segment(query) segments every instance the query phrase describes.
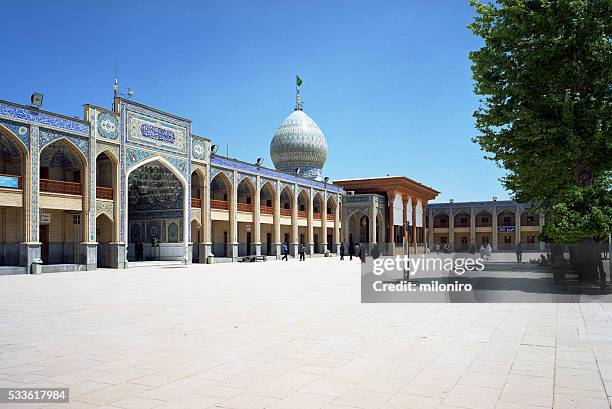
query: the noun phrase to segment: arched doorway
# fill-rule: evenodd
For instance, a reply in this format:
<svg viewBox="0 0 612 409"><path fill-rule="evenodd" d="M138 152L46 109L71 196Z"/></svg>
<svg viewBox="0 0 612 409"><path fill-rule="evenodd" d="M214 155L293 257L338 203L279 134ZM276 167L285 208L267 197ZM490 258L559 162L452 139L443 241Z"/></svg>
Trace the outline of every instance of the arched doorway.
<svg viewBox="0 0 612 409"><path fill-rule="evenodd" d="M87 222L83 209L88 209L84 197L87 174L86 159L83 153L71 142L63 138L50 143L41 149L39 156L39 188L40 196L39 201L40 213L39 240L41 244L41 257L44 264L80 264L80 244L87 240Z"/></svg>
<svg viewBox="0 0 612 409"><path fill-rule="evenodd" d="M248 177L244 177L237 187L237 217L238 239L238 256L243 256L255 254L255 249L253 245L254 229L253 224L255 219L253 209L253 196L256 188Z"/></svg>
<svg viewBox="0 0 612 409"><path fill-rule="evenodd" d="M128 172L126 185L128 189L127 214L128 238L128 261L143 261L147 260L184 262L188 252L189 223L187 219L187 213L186 180L167 161L161 158L153 158L140 164Z"/></svg>
<svg viewBox="0 0 612 409"><path fill-rule="evenodd" d="M18 266L20 262L20 251L21 243L29 241L25 236L24 213L26 196L23 187L27 149L23 143L10 131L0 125L0 246L0 266Z"/></svg>
<svg viewBox="0 0 612 409"><path fill-rule="evenodd" d="M292 235L292 221L293 195L289 187L285 187L281 192L280 197L280 241L285 244L290 248L290 244L294 242L295 238Z"/></svg>
<svg viewBox="0 0 612 409"><path fill-rule="evenodd" d="M348 226L349 238L349 246L362 243L367 245L370 241L370 226L369 217L360 211L356 211L349 216Z"/></svg>
<svg viewBox="0 0 612 409"><path fill-rule="evenodd" d="M276 192L274 188L270 182L266 181L260 188L260 231L262 244L261 251L263 255L273 255L274 244L279 240L274 229L275 223L275 213L274 211Z"/></svg>
<svg viewBox="0 0 612 409"><path fill-rule="evenodd" d="M228 246L232 244L232 240L230 202L232 187L231 182L223 172L219 172L211 181L210 190L212 251L215 257L227 257L233 255L228 250Z"/></svg>
<svg viewBox="0 0 612 409"><path fill-rule="evenodd" d="M310 202L307 192L305 190L301 190L298 196L298 242L304 246L306 252L311 253L310 244L310 240L309 231L311 227L311 222L308 217Z"/></svg>
<svg viewBox="0 0 612 409"><path fill-rule="evenodd" d="M98 243L97 250L97 267L110 268L111 266L111 253L110 244L113 240L113 223L109 216L105 213L102 213L96 217L96 239Z"/></svg>
<svg viewBox="0 0 612 409"><path fill-rule="evenodd" d="M327 199L326 206L326 231L327 245L330 250L335 249L337 243L338 238L335 237L335 226L337 222L336 219L336 202L332 195Z"/></svg>
<svg viewBox="0 0 612 409"><path fill-rule="evenodd" d="M314 253L323 253L325 250L325 246L322 244L325 242L326 236L325 238L326 233L323 229L322 215L323 211L323 201L321 195L318 193L316 193L313 198L312 204L313 208L313 217L314 233L313 237L314 247Z"/></svg>

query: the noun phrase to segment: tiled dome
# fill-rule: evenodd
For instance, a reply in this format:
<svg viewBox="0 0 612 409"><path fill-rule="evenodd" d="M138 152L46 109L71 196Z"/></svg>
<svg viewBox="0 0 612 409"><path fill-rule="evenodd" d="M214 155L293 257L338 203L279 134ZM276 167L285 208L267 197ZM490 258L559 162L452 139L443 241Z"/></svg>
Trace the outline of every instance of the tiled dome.
<svg viewBox="0 0 612 409"><path fill-rule="evenodd" d="M305 113L301 109L297 109L284 120L275 133L270 146L270 155L277 170L293 174L296 168L300 168L300 175L306 177L314 179L320 179L322 170L327 158L328 148L326 138L317 124Z"/></svg>

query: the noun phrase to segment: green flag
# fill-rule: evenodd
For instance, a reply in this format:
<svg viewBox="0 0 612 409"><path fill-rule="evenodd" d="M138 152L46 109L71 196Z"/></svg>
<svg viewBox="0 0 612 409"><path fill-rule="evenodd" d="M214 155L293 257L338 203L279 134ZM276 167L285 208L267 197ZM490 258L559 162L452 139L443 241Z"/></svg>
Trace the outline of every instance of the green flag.
<svg viewBox="0 0 612 409"><path fill-rule="evenodd" d="M302 85L302 81L300 77L298 76L300 75L296 75L296 83L298 87Z"/></svg>

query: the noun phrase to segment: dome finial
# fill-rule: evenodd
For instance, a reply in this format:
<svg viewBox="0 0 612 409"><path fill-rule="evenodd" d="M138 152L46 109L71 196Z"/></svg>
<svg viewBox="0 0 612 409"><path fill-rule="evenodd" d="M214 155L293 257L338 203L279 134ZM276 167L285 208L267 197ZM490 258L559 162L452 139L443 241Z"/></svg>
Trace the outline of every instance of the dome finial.
<svg viewBox="0 0 612 409"><path fill-rule="evenodd" d="M303 110L303 102L301 98L301 92L300 94L301 89L302 81L298 74L297 76L296 74L296 103L295 110Z"/></svg>

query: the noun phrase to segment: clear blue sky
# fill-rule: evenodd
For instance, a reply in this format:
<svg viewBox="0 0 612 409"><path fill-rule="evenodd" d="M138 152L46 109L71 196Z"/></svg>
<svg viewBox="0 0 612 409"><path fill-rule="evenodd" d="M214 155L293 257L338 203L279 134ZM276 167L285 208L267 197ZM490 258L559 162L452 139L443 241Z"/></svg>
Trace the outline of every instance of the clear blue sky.
<svg viewBox="0 0 612 409"><path fill-rule="evenodd" d="M476 134L472 114L478 102L473 90L468 52L481 44L465 27L474 16L467 1L291 1L122 1L42 1L12 2L3 7L2 30L3 62L0 66L0 98L26 104L32 91L45 93L44 109L72 116L82 116L82 104L89 103L110 108L116 59L121 86L134 88L136 101L191 119L194 133L205 136L224 147L228 142L230 156L251 162L261 155L270 167L269 143L278 125L293 110L295 74L302 76L305 111L319 124L328 139L329 157L323 173L334 179L402 174L442 191L439 200L487 200L495 194L501 199L509 197L498 181L503 172L492 162L483 160L483 152L469 140Z"/></svg>

